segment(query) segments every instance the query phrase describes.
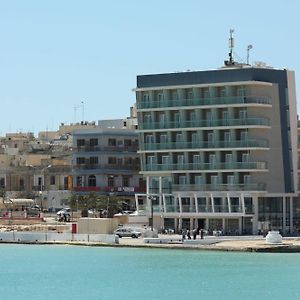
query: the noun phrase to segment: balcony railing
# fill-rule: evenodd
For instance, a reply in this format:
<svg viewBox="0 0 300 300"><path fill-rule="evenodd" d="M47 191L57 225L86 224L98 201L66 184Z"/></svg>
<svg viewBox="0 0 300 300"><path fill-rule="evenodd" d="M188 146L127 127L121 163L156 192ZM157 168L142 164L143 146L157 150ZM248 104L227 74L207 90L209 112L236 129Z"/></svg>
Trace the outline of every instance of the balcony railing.
<svg viewBox="0 0 300 300"><path fill-rule="evenodd" d="M244 96L234 96L230 97L222 97L208 98L188 99L170 100L172 99L163 100L141 101L137 101L137 109L161 108L169 107L192 106L219 105L242 104L256 104L271 105L271 98L267 97Z"/></svg>
<svg viewBox="0 0 300 300"><path fill-rule="evenodd" d="M89 192L93 191L98 192L110 192L108 193L114 192L118 193L122 192L127 193L133 193L138 192L138 193L142 192L146 192L146 188L138 187L124 187L120 186L116 187L88 187L76 186L72 189L75 191L80 192Z"/></svg>
<svg viewBox="0 0 300 300"><path fill-rule="evenodd" d="M73 168L78 169L83 169L88 170L88 169L92 170L99 169L104 169L117 170L115 169L122 170L140 170L140 165L132 164L78 164Z"/></svg>
<svg viewBox="0 0 300 300"><path fill-rule="evenodd" d="M204 170L202 171L209 170L220 170L227 169L225 170L244 169L253 169L266 170L267 168L267 163L265 162L231 162L225 163L227 162L223 163L186 163L180 164L182 163L174 164L147 164L144 171L162 171L185 170Z"/></svg>
<svg viewBox="0 0 300 300"><path fill-rule="evenodd" d="M181 149L195 149L200 148L204 149L211 148L250 148L257 147L268 148L269 144L268 140L262 139L249 139L245 140L241 140L223 141L214 141L210 142L206 141L192 142L182 142L160 143L146 143L141 146L141 150L158 150Z"/></svg>
<svg viewBox="0 0 300 300"><path fill-rule="evenodd" d="M241 126L270 126L270 121L266 118L239 118L237 119L220 119L202 120L182 121L178 122L174 121L164 122L145 122L139 124L139 129L142 130L168 129L184 128L205 127L218 127Z"/></svg>
<svg viewBox="0 0 300 300"><path fill-rule="evenodd" d="M211 204L203 205L198 205L197 207L198 211L196 210L196 206L194 205L182 205L182 211L180 211L180 209L179 205L176 204L172 205L161 206L157 205L153 205L153 211L156 212L175 213L242 213L243 209L242 205L230 205L230 207L226 204L220 205L216 205L216 203L213 207ZM252 214L253 210L248 208L245 212L247 214ZM147 212L150 213L150 211Z"/></svg>
<svg viewBox="0 0 300 300"><path fill-rule="evenodd" d="M138 145L134 145L130 146L82 146L74 147L73 150L75 152L137 152L138 148Z"/></svg>
<svg viewBox="0 0 300 300"><path fill-rule="evenodd" d="M265 191L266 189L266 184L262 183L254 183L250 184L211 184L193 185L191 184L187 185L173 184L173 191L194 191L192 192L201 191Z"/></svg>

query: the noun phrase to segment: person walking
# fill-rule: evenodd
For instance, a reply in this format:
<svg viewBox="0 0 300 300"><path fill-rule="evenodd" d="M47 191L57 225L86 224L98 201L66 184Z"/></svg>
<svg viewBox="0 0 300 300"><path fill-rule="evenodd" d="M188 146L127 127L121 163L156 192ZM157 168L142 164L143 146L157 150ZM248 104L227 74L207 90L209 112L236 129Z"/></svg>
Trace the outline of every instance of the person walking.
<svg viewBox="0 0 300 300"><path fill-rule="evenodd" d="M197 232L197 230L195 228L193 231L193 239L196 240Z"/></svg>
<svg viewBox="0 0 300 300"><path fill-rule="evenodd" d="M191 237L190 230L187 230L187 236L190 241Z"/></svg>

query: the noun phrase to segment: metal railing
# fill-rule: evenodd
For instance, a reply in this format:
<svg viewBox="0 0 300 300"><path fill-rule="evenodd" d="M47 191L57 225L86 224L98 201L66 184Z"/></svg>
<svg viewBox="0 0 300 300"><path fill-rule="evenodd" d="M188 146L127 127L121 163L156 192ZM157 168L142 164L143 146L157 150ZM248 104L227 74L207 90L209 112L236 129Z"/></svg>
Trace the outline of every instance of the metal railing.
<svg viewBox="0 0 300 300"><path fill-rule="evenodd" d="M143 101L137 101L137 109L141 109L160 108L169 107L192 106L198 106L219 105L242 104L252 104L267 105L271 105L271 98L262 96L232 96L230 97L220 97L208 98L186 99L180 99L176 100L172 99L159 100Z"/></svg>
<svg viewBox="0 0 300 300"><path fill-rule="evenodd" d="M184 128L205 127L218 127L241 126L270 126L270 120L266 118L251 118L247 118L227 119L226 118L222 119L197 120L177 121L155 122L145 122L139 124L139 129L142 130L168 129Z"/></svg>
<svg viewBox="0 0 300 300"><path fill-rule="evenodd" d="M145 170L143 171L162 171L185 170L203 170L201 171L210 170L222 170L224 169L229 170L239 169L237 170L244 169L253 169L266 170L267 168L267 163L265 162L226 162L224 163L188 163L166 164L146 164L145 166Z"/></svg>
<svg viewBox="0 0 300 300"><path fill-rule="evenodd" d="M194 191L192 192L199 191L262 191L266 190L266 184L262 183L252 183L250 184L200 184L202 185L194 184L196 185L190 184L185 185L177 184L173 184L173 191Z"/></svg>
<svg viewBox="0 0 300 300"><path fill-rule="evenodd" d="M221 141L223 140L215 141L210 141L188 142L181 142L159 143L146 143L141 145L141 150L158 150L181 149L189 149L206 148L204 149L211 148L248 148L257 147L268 148L269 144L268 140L264 139L249 139L245 140L241 140Z"/></svg>

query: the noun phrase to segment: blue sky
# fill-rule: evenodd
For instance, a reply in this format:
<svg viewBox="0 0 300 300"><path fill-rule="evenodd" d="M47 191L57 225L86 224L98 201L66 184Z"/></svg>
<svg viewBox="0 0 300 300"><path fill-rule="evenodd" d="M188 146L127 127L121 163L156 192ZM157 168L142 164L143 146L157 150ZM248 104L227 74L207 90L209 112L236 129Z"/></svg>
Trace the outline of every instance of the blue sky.
<svg viewBox="0 0 300 300"><path fill-rule="evenodd" d="M295 70L297 89L300 94L300 1L295 0L243 1L143 0L78 1L62 0L35 1L31 0L7 1L1 0L0 5L0 100L1 107L0 134L4 136L6 132L56 130L61 122L68 123L81 120L83 111L80 103L84 100L84 120L95 121L101 119L120 118L128 116L130 106L135 102L135 96L132 90L136 85L136 75L172 72L176 71L214 69L221 66L228 53L228 37L230 28L235 28L235 54L246 61L246 48L249 43L253 45L250 55L250 62L262 61L276 68L286 68Z"/></svg>

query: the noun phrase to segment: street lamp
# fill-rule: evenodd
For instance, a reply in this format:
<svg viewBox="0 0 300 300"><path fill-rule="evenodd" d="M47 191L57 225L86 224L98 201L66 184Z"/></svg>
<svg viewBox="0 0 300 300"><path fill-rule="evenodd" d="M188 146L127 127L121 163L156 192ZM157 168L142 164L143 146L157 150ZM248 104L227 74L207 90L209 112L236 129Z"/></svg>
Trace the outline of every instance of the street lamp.
<svg viewBox="0 0 300 300"><path fill-rule="evenodd" d="M43 194L42 196L43 190L43 176L45 169L51 168L52 166L51 164L49 165L48 166L43 168L42 170L41 168L41 175L40 188L41 204L41 211L43 211Z"/></svg>

